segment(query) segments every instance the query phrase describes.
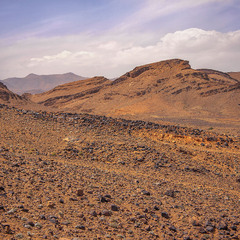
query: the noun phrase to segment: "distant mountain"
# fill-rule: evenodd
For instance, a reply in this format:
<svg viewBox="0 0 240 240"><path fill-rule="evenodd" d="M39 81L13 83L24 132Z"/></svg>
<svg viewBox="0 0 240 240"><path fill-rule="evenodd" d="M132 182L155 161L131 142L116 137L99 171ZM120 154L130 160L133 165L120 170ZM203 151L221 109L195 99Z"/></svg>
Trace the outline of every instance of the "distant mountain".
<svg viewBox="0 0 240 240"><path fill-rule="evenodd" d="M173 59L136 67L136 68L113 81L102 78L96 80L95 78L84 80L80 83L71 83L60 86L48 92L33 96L32 100L43 105L54 107L60 110L71 110L77 112L85 112L116 117L127 117L137 119L153 120L163 118L195 118L199 119L224 118L240 119L240 81L226 73L208 69L196 70L192 69L188 61L177 59ZM76 84L79 86L76 91Z"/></svg>
<svg viewBox="0 0 240 240"><path fill-rule="evenodd" d="M34 94L44 92L49 90L53 88L58 85L74 81L86 79L85 77L79 76L72 73L68 73L64 74L43 75L30 74L23 78L9 78L2 81L1 82L3 83L12 91L19 94L27 93L31 93Z"/></svg>

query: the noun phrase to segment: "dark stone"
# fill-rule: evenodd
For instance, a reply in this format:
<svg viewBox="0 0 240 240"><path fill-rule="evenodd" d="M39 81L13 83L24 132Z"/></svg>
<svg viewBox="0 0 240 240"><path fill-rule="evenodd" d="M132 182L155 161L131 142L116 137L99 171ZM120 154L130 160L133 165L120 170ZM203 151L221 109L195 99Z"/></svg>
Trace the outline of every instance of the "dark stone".
<svg viewBox="0 0 240 240"><path fill-rule="evenodd" d="M77 192L77 196L83 196L84 194L82 189L78 189Z"/></svg>
<svg viewBox="0 0 240 240"><path fill-rule="evenodd" d="M165 195L169 196L174 198L175 196L175 192L172 190L167 190L165 193Z"/></svg>
<svg viewBox="0 0 240 240"><path fill-rule="evenodd" d="M142 194L145 195L150 196L150 192L146 191L147 190L142 190Z"/></svg>
<svg viewBox="0 0 240 240"><path fill-rule="evenodd" d="M199 230L199 233L203 234L207 233L205 229L201 227Z"/></svg>
<svg viewBox="0 0 240 240"><path fill-rule="evenodd" d="M227 224L224 222L220 222L218 226L216 227L220 230L227 230L228 228Z"/></svg>
<svg viewBox="0 0 240 240"><path fill-rule="evenodd" d="M214 231L214 227L212 226L207 226L206 229L207 232L213 232Z"/></svg>
<svg viewBox="0 0 240 240"><path fill-rule="evenodd" d="M171 218L170 217L168 213L167 212L163 212L162 211L161 216L167 219Z"/></svg>
<svg viewBox="0 0 240 240"><path fill-rule="evenodd" d="M41 219L46 220L46 219L45 215L42 215L41 213L40 218Z"/></svg>
<svg viewBox="0 0 240 240"><path fill-rule="evenodd" d="M169 228L171 231L176 232L177 232L176 226L175 228L172 224Z"/></svg>
<svg viewBox="0 0 240 240"><path fill-rule="evenodd" d="M114 204L111 205L111 210L114 211L119 211L119 207Z"/></svg>
<svg viewBox="0 0 240 240"><path fill-rule="evenodd" d="M59 201L60 203L64 203L64 200L63 199L59 199Z"/></svg>
<svg viewBox="0 0 240 240"><path fill-rule="evenodd" d="M105 198L106 197L100 196L100 197L100 202L104 203L110 201Z"/></svg>
<svg viewBox="0 0 240 240"><path fill-rule="evenodd" d="M78 229L85 230L86 229L84 225L78 225L74 227Z"/></svg>
<svg viewBox="0 0 240 240"><path fill-rule="evenodd" d="M232 230L237 231L237 226L233 225L231 227Z"/></svg>
<svg viewBox="0 0 240 240"><path fill-rule="evenodd" d="M192 223L193 226L201 226L200 223L195 220L193 220Z"/></svg>
<svg viewBox="0 0 240 240"><path fill-rule="evenodd" d="M159 210L161 209L157 206L154 206L154 210L158 211Z"/></svg>
<svg viewBox="0 0 240 240"><path fill-rule="evenodd" d="M97 217L97 215L96 211L91 211L90 214L95 217Z"/></svg>
<svg viewBox="0 0 240 240"><path fill-rule="evenodd" d="M149 225L146 229L146 231L151 231L151 227Z"/></svg>
<svg viewBox="0 0 240 240"><path fill-rule="evenodd" d="M112 212L108 210L103 210L102 213L102 215L107 216L111 216L112 214Z"/></svg>
<svg viewBox="0 0 240 240"><path fill-rule="evenodd" d="M31 221L29 221L25 224L32 226L33 228L34 225L35 224Z"/></svg>

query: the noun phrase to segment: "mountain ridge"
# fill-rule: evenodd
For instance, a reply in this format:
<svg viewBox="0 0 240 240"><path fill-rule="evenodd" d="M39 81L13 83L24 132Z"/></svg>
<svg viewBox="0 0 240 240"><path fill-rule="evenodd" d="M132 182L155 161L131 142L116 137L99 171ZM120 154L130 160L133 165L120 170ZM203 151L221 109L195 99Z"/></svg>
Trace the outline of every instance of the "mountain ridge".
<svg viewBox="0 0 240 240"><path fill-rule="evenodd" d="M69 72L70 73L60 74L43 75L39 75L32 73L31 73L26 76L22 78L12 77L14 78L8 78L1 81L2 82L12 91L18 94L28 93L32 93L32 94L44 92L49 90L53 88L58 85L73 81L86 79L85 77L79 76L73 73Z"/></svg>

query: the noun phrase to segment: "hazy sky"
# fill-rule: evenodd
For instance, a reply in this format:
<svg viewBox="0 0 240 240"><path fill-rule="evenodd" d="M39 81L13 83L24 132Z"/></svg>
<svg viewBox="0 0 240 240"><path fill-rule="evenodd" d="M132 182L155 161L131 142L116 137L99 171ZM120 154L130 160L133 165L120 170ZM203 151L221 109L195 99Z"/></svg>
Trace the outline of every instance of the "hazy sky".
<svg viewBox="0 0 240 240"><path fill-rule="evenodd" d="M0 0L0 79L11 77L23 77L30 73L45 74L72 72L84 76L103 75L110 78L117 77L130 70L135 66L172 58L179 58L189 60L193 68L211 68L223 71L240 71L240 0L20 0Z"/></svg>

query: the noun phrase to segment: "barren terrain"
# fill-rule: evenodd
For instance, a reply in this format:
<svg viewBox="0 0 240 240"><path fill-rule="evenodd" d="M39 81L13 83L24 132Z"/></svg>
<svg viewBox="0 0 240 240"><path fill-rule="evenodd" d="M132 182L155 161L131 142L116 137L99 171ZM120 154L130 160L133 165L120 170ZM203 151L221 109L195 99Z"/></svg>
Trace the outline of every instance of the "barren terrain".
<svg viewBox="0 0 240 240"><path fill-rule="evenodd" d="M94 115L28 111L1 105L0 114L0 239L134 239L240 239L240 174L240 135L229 136L199 129L157 124L149 122L118 119Z"/></svg>
<svg viewBox="0 0 240 240"><path fill-rule="evenodd" d="M113 81L108 80L103 77L98 77L70 83L59 86L45 93L33 95L29 97L32 101L46 107L50 107L60 111L68 111L79 113L88 113L108 116L113 117L123 117L129 119L150 121L157 122L170 122L176 124L195 126L200 126L206 129L210 127L224 131L228 128L230 132L239 132L240 126L240 83L237 72L229 74L209 69L192 69L188 62L180 59L173 59L140 66L127 73Z"/></svg>

